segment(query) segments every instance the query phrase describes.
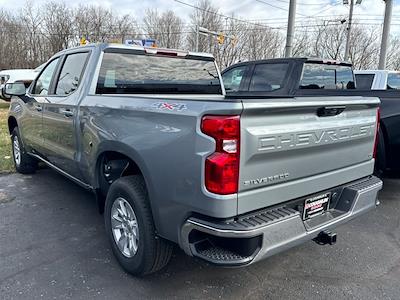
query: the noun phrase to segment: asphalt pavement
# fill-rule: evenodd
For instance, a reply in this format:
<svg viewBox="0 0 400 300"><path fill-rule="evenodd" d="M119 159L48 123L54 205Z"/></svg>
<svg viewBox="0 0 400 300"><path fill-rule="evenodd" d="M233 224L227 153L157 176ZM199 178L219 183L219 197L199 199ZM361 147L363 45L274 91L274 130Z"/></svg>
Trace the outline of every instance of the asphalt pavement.
<svg viewBox="0 0 400 300"><path fill-rule="evenodd" d="M49 169L44 169L31 176L16 174L0 175L0 299L296 299L400 299L400 179L386 179L380 197L381 205L375 210L338 228L338 243L333 246L320 246L312 241L245 268L218 268L189 257L177 248L169 265L159 273L142 278L135 278L123 272L112 255L104 230L103 217L97 213L95 200L91 194Z"/></svg>

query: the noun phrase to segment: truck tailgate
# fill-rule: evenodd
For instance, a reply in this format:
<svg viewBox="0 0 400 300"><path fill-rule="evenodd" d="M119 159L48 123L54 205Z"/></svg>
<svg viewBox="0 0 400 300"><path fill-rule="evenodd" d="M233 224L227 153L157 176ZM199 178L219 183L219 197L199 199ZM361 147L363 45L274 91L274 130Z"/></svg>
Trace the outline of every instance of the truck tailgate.
<svg viewBox="0 0 400 300"><path fill-rule="evenodd" d="M241 116L241 153L238 200L238 214L273 205L330 188L372 174L374 165L373 153L376 125L378 98L344 97L303 97L283 99L248 99L243 102L243 112Z"/></svg>

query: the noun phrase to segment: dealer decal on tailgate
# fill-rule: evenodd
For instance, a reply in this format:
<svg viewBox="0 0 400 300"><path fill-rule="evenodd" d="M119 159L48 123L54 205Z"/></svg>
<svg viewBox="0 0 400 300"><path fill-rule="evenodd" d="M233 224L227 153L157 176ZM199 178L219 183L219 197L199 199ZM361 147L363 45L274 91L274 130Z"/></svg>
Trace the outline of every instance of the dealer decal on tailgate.
<svg viewBox="0 0 400 300"><path fill-rule="evenodd" d="M326 193L321 195L315 196L311 198L306 199L304 205L303 219L306 220L322 214L328 209L331 196L331 193Z"/></svg>

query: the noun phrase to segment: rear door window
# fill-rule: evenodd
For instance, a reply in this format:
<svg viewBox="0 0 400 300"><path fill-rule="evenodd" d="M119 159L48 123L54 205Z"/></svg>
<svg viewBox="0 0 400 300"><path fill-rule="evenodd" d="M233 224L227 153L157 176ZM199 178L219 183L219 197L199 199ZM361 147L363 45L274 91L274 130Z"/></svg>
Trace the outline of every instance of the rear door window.
<svg viewBox="0 0 400 300"><path fill-rule="evenodd" d="M68 55L65 60L59 76L56 88L56 95L68 95L75 91L79 84L86 62L89 52L83 53L76 53Z"/></svg>
<svg viewBox="0 0 400 300"><path fill-rule="evenodd" d="M221 84L219 79L219 75L214 61L205 59L168 56L147 55L130 53L105 52L103 58L97 84L96 93L99 94L222 94Z"/></svg>
<svg viewBox="0 0 400 300"><path fill-rule="evenodd" d="M333 65L327 64L309 63L305 63L303 68L303 72L300 84L300 89L329 89L333 90L338 89L354 89L355 85L351 66Z"/></svg>
<svg viewBox="0 0 400 300"><path fill-rule="evenodd" d="M374 79L375 75L373 74L356 74L355 77L356 77L357 89L364 89L368 90L371 89Z"/></svg>
<svg viewBox="0 0 400 300"><path fill-rule="evenodd" d="M238 91L240 87L242 81L244 77L244 74L247 68L247 66L240 66L231 69L223 74L222 76L224 85L226 91L230 92L231 91Z"/></svg>
<svg viewBox="0 0 400 300"><path fill-rule="evenodd" d="M250 91L257 92L255 91L269 92L281 89L283 86L285 80L289 65L286 63L267 63L263 64L256 64L251 80L249 90Z"/></svg>

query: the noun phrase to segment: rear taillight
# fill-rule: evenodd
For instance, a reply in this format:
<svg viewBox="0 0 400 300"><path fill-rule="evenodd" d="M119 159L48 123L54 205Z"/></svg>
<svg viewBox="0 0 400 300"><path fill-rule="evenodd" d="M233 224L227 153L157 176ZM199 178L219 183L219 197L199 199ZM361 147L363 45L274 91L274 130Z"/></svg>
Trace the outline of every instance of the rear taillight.
<svg viewBox="0 0 400 300"><path fill-rule="evenodd" d="M373 158L376 158L378 144L379 136L380 118L380 109L378 106L376 116L376 126L375 137L373 153Z"/></svg>
<svg viewBox="0 0 400 300"><path fill-rule="evenodd" d="M232 194L238 192L239 168L240 154L240 116L219 116L211 115L209 116L204 116L202 120L201 127L202 132L209 136L214 138L216 143L216 148L214 153L207 157L205 164L205 185L208 191L217 194Z"/></svg>

